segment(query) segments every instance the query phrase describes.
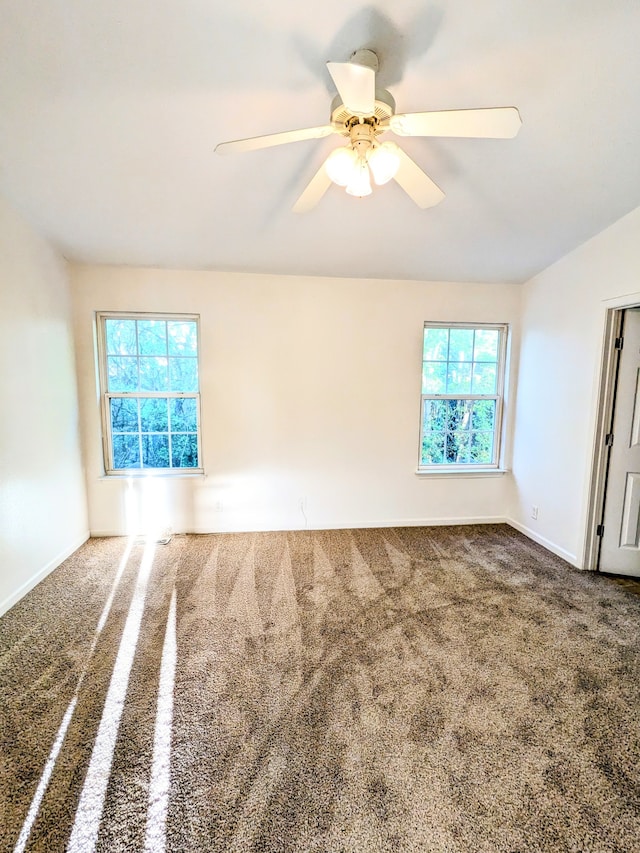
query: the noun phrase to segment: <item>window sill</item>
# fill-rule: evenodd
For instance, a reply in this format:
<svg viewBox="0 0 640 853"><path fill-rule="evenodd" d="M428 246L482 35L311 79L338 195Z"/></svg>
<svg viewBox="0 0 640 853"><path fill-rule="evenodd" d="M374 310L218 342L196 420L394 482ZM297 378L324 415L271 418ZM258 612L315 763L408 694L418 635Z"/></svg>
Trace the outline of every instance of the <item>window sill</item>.
<svg viewBox="0 0 640 853"><path fill-rule="evenodd" d="M476 469L453 467L446 469L416 469L415 475L419 477L424 477L433 479L438 478L458 478L462 479L467 478L477 478L498 477L503 475L509 473L509 469L500 468Z"/></svg>
<svg viewBox="0 0 640 853"><path fill-rule="evenodd" d="M125 480L172 479L196 479L206 477L204 470L200 469L190 471L181 471L177 472L169 471L135 471L104 473L97 479L102 481L117 480Z"/></svg>

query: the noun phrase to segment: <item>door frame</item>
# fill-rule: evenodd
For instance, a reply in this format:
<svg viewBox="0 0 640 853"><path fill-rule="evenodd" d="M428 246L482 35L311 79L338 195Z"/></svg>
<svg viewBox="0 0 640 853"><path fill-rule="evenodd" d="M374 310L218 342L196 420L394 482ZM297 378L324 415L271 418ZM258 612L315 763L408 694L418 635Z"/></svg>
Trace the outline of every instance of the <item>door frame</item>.
<svg viewBox="0 0 640 853"><path fill-rule="evenodd" d="M621 333L624 310L640 307L640 292L606 301L605 324L596 415L594 448L587 511L583 569L591 571L599 571L600 538L597 534L597 526L602 523L606 493L609 448L606 444L606 436L610 432L613 419L619 352L615 347L615 340Z"/></svg>

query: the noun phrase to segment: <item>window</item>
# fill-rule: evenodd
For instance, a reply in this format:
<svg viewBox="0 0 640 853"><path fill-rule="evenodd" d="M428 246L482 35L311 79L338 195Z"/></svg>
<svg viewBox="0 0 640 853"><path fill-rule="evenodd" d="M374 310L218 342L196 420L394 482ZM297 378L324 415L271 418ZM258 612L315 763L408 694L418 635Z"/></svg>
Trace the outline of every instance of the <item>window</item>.
<svg viewBox="0 0 640 853"><path fill-rule="evenodd" d="M99 369L101 381L105 467L108 474L145 470L180 471L202 471L199 420L198 337L198 319L194 316L176 316L102 313L97 315Z"/></svg>
<svg viewBox="0 0 640 853"><path fill-rule="evenodd" d="M465 470L498 468L499 460L507 326L503 325L435 324L425 322L423 345L421 427L419 470Z"/></svg>

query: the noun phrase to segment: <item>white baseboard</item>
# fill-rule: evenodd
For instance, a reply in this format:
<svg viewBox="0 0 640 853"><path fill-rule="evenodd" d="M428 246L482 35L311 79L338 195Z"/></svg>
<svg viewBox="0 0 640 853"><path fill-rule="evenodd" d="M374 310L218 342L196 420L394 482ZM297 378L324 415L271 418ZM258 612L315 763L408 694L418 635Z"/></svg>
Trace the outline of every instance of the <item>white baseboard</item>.
<svg viewBox="0 0 640 853"><path fill-rule="evenodd" d="M92 529L89 534L89 538L102 538L123 537L123 536L127 537L130 535L128 532L124 532L120 530L113 529L103 530L96 530Z"/></svg>
<svg viewBox="0 0 640 853"><path fill-rule="evenodd" d="M576 555L569 552L514 519L506 518L505 522L534 541L571 564L575 567L581 569L582 567Z"/></svg>
<svg viewBox="0 0 640 853"><path fill-rule="evenodd" d="M485 516L481 517L422 518L416 518L389 520L361 520L349 522L318 524L310 523L308 528L302 527L297 529L323 530L336 529L354 529L377 528L404 527L460 526L479 524L497 524L506 522L505 517L494 517Z"/></svg>
<svg viewBox="0 0 640 853"><path fill-rule="evenodd" d="M0 616L4 614L50 573L87 541L91 534L87 531L73 543L51 560L33 576L5 599L0 605Z"/></svg>
<svg viewBox="0 0 640 853"><path fill-rule="evenodd" d="M216 528L210 527L206 528L200 527L182 531L174 530L175 534L188 533L207 535L217 533L272 532L311 530L360 529L367 528L453 526L460 526L476 524L491 524L510 523L504 516L479 516L477 517L424 518L407 518L391 520L385 519L330 522L317 522L310 518L308 524L290 523L283 525L236 525L230 524ZM114 530L92 530L90 536L95 537L108 537L129 535L125 532Z"/></svg>

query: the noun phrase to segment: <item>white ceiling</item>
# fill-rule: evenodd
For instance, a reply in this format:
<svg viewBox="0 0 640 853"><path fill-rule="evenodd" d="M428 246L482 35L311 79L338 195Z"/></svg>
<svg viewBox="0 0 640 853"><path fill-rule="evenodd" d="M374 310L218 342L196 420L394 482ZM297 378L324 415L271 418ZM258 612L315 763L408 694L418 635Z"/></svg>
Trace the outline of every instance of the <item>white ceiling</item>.
<svg viewBox="0 0 640 853"><path fill-rule="evenodd" d="M366 6L351 0L272 0L268 2L187 0L0 0L0 190L71 258L87 262L337 276L522 282L638 205L640 201L640 3L636 0L403 0ZM378 84L393 92L399 112L511 105L519 107L524 124L516 140L397 139L447 194L438 207L420 211L395 183L376 189L371 197L355 200L333 185L316 210L300 216L290 212L295 200L339 137L223 157L213 154L217 142L326 123L334 91L324 62L348 60L353 49L373 48L381 59Z"/></svg>

